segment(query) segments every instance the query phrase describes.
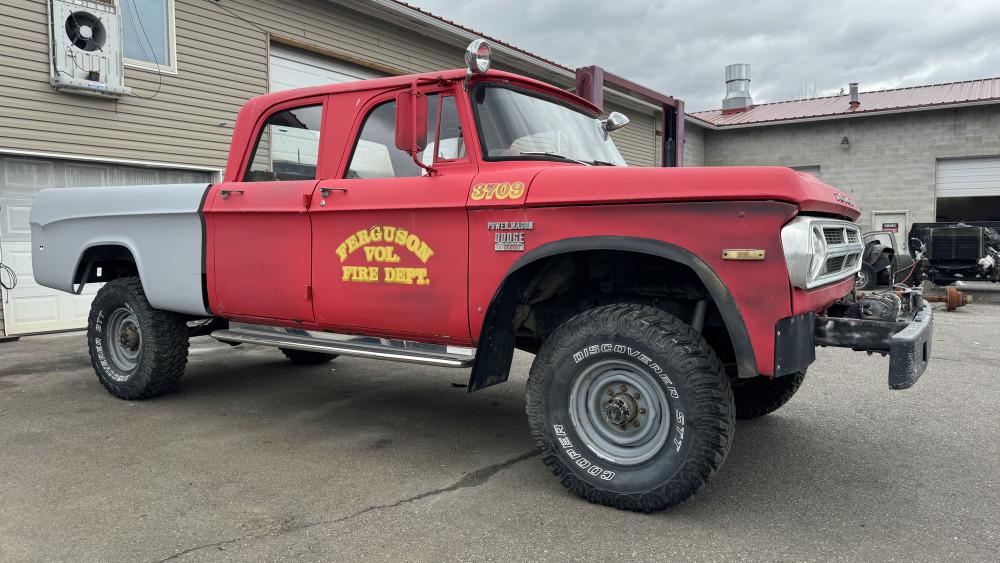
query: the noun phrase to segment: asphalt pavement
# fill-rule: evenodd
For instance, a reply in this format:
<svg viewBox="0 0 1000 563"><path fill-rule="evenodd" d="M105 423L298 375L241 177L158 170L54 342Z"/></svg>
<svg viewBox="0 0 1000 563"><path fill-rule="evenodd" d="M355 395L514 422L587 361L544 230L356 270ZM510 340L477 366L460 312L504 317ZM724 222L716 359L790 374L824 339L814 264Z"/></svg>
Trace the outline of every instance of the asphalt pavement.
<svg viewBox="0 0 1000 563"><path fill-rule="evenodd" d="M894 392L886 386L887 359L843 350L822 349L801 390L784 408L766 418L738 423L733 449L717 478L689 503L658 514L640 515L589 504L566 492L536 456L524 415L524 384L532 356L518 353L510 383L468 395L466 371L340 358L325 366L301 367L289 364L277 350L242 346L234 349L205 338L193 340L190 367L178 390L155 400L128 403L107 395L90 367L83 333L38 336L0 345L0 560L129 561L578 560L997 561L1000 552L1000 306L973 305L951 313L937 310L932 365L914 389Z"/></svg>

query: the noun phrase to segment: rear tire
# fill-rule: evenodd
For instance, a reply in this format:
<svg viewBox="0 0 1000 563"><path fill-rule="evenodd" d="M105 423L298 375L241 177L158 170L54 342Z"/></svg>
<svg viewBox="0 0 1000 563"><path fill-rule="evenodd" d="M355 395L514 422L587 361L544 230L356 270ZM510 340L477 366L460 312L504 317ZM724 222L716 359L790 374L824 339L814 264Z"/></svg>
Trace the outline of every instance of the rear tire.
<svg viewBox="0 0 1000 563"><path fill-rule="evenodd" d="M892 266L894 274L893 284L900 283L909 283L912 285L913 280L917 279L914 265L914 261L912 257L908 255L894 255L892 262ZM911 276L911 269L914 270Z"/></svg>
<svg viewBox="0 0 1000 563"><path fill-rule="evenodd" d="M766 415L778 409L788 402L802 384L807 371L800 372L778 377L759 377L747 379L738 379L733 382L733 392L735 399L736 419L751 419Z"/></svg>
<svg viewBox="0 0 1000 563"><path fill-rule="evenodd" d="M330 354L306 351L284 348L280 348L281 352L292 362L301 365L319 365L327 363L338 356Z"/></svg>
<svg viewBox="0 0 1000 563"><path fill-rule="evenodd" d="M719 468L728 454L734 431L734 409L731 385L716 354L697 332L673 316L652 307L627 304L605 305L580 314L563 324L543 344L531 368L527 386L527 412L532 435L545 463L566 488L586 500L625 510L651 512L684 502L700 490Z"/></svg>
<svg viewBox="0 0 1000 563"><path fill-rule="evenodd" d="M139 279L133 276L109 281L98 293L92 304L88 325L88 344L91 361L100 382L112 395L125 400L138 400L152 398L171 390L182 377L187 363L189 339L186 321L177 314L155 309L149 304Z"/></svg>

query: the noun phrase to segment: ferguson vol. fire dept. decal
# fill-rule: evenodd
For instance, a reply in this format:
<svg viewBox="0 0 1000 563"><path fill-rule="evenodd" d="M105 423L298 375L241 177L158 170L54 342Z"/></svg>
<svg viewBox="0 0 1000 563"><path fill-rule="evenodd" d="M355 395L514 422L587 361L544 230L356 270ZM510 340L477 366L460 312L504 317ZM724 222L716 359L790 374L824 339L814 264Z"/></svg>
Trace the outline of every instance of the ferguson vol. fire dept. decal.
<svg viewBox="0 0 1000 563"><path fill-rule="evenodd" d="M336 248L336 253L341 263L345 262L359 250L363 250L362 256L366 265L342 265L342 281L347 282L378 283L425 286L430 284L427 268L400 266L403 257L396 251L405 250L413 254L422 264L426 264L435 253L428 244L415 234L398 227L385 225L355 232Z"/></svg>

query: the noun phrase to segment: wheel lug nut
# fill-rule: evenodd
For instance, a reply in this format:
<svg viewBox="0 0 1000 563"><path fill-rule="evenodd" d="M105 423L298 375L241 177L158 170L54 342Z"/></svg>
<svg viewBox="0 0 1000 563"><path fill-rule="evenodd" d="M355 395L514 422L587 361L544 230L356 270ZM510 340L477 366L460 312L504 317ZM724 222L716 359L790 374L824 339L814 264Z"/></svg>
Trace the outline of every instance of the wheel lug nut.
<svg viewBox="0 0 1000 563"><path fill-rule="evenodd" d="M639 427L640 425L639 421L638 420L636 420L632 422L635 427Z"/></svg>
<svg viewBox="0 0 1000 563"><path fill-rule="evenodd" d="M622 384L620 387L620 391L622 392L626 392L628 388L627 387L626 385Z"/></svg>
<svg viewBox="0 0 1000 563"><path fill-rule="evenodd" d="M614 391L612 389L608 389L607 394L610 396L614 396Z"/></svg>
<svg viewBox="0 0 1000 563"><path fill-rule="evenodd" d="M640 395L637 391L634 395L635 400L640 400Z"/></svg>
<svg viewBox="0 0 1000 563"><path fill-rule="evenodd" d="M646 413L646 409L645 408L641 408L638 410L638 414L643 415L647 414Z"/></svg>

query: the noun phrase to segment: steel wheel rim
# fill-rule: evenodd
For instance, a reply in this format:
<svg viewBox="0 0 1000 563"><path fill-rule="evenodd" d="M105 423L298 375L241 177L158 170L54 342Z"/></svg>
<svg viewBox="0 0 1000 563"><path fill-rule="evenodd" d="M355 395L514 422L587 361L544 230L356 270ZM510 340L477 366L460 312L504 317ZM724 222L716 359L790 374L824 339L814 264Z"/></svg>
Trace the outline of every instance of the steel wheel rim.
<svg viewBox="0 0 1000 563"><path fill-rule="evenodd" d="M670 435L670 407L664 390L657 377L636 365L622 360L612 359L599 362L587 367L576 379L571 389L569 407L572 423L581 440L596 455L608 461L621 465L636 465L649 460L661 450ZM623 425L616 422L633 414L632 418Z"/></svg>
<svg viewBox="0 0 1000 563"><path fill-rule="evenodd" d="M856 288L862 288L866 286L868 281L868 275L864 269L858 270L856 281Z"/></svg>
<svg viewBox="0 0 1000 563"><path fill-rule="evenodd" d="M138 365L143 346L142 332L136 317L130 309L121 306L111 314L108 321L107 344L109 358L118 371L127 373L133 371ZM127 379L128 375L113 378L120 381Z"/></svg>

